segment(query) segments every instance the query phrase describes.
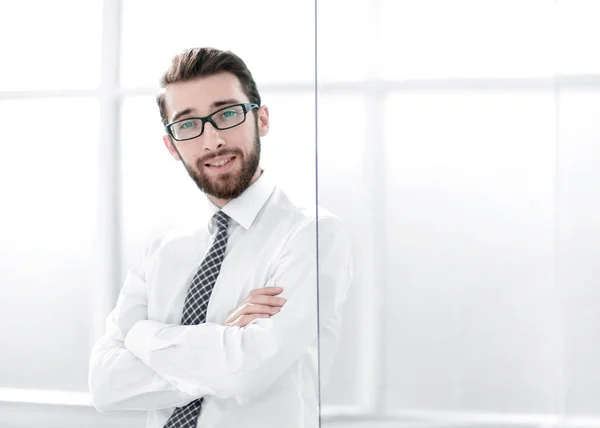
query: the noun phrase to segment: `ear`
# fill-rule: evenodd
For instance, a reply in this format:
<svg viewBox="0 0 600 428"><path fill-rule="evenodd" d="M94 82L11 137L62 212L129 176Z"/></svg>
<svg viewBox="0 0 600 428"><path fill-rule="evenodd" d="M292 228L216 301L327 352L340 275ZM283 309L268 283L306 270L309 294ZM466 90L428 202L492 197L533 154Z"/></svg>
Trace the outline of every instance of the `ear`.
<svg viewBox="0 0 600 428"><path fill-rule="evenodd" d="M269 130L269 112L268 107L263 105L259 109L257 112L258 120L258 128L259 136L262 137L267 135Z"/></svg>
<svg viewBox="0 0 600 428"><path fill-rule="evenodd" d="M177 161L181 160L179 155L176 150L173 146L172 138L168 135L164 135L163 137L163 141L168 150L174 159Z"/></svg>

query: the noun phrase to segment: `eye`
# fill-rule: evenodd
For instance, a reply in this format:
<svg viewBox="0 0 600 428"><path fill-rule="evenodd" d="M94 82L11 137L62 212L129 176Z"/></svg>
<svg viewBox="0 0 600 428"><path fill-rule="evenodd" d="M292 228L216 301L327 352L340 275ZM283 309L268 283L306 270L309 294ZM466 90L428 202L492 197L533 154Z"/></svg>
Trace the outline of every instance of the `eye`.
<svg viewBox="0 0 600 428"><path fill-rule="evenodd" d="M183 130L195 127L197 125L197 121L195 120L187 120L189 121L184 121L179 123L179 129L183 129Z"/></svg>
<svg viewBox="0 0 600 428"><path fill-rule="evenodd" d="M237 115L237 111L234 109L229 109L231 110L226 110L221 114L221 118L224 119L230 119L236 116Z"/></svg>

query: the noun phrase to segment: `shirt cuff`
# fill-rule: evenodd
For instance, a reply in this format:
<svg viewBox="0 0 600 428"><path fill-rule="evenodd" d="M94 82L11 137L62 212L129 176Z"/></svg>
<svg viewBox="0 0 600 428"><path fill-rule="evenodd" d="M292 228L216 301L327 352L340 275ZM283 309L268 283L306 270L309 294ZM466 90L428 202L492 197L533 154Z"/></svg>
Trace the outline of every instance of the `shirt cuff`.
<svg viewBox="0 0 600 428"><path fill-rule="evenodd" d="M158 332L165 327L165 324L152 320L140 320L130 330L127 335L124 342L125 348L142 361L148 366L150 366L150 353L155 350L165 348L165 344L161 344L159 340L156 337Z"/></svg>

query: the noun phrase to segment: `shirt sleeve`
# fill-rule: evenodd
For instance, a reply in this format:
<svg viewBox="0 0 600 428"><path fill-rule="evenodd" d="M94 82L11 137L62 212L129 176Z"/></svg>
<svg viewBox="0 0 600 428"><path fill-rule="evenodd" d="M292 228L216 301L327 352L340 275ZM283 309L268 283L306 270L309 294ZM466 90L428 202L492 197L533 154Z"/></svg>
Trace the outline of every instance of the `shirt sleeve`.
<svg viewBox="0 0 600 428"><path fill-rule="evenodd" d="M153 410L184 405L199 397L184 393L158 374L125 348L124 338L135 323L148 318L146 286L143 269L132 269L128 273L123 287L119 295L116 306L107 318L105 333L94 346L91 352L88 379L88 383L93 405L101 412L124 410Z"/></svg>
<svg viewBox="0 0 600 428"><path fill-rule="evenodd" d="M303 354L309 350L310 346L317 338L317 300L319 304L319 317L322 332L329 320L339 314L353 276L353 265L350 239L341 221L335 217L324 217L318 221L318 253L317 249L316 221L303 228L287 242L278 260L272 282L285 290L282 294L287 300L281 311L272 317L259 319L244 327L228 327L213 323L206 323L190 326L172 325L150 320L138 321L124 340L126 348L159 374L190 395L202 394L235 399L242 403L249 397L259 393L270 385ZM317 273L317 252L319 260Z"/></svg>

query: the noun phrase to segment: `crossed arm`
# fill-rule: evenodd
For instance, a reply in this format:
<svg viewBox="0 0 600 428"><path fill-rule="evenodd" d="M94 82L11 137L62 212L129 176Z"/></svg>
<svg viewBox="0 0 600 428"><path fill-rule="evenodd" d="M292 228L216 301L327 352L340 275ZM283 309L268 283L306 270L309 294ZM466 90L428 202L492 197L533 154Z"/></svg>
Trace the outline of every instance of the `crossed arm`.
<svg viewBox="0 0 600 428"><path fill-rule="evenodd" d="M117 410L151 410L181 406L205 395L236 399L241 402L267 388L300 356L306 351L317 336L317 315L315 236L314 225L303 229L289 241L279 259L273 281L285 289L287 301L278 314L271 318L259 318L244 327L211 323L188 326L166 324L148 319L146 287L143 269L130 271L127 277L116 306L107 319L106 333L93 348L90 360L89 385L94 406L102 412ZM347 233L339 220L332 217L319 219L319 302L322 327L340 310L352 278L352 261Z"/></svg>

